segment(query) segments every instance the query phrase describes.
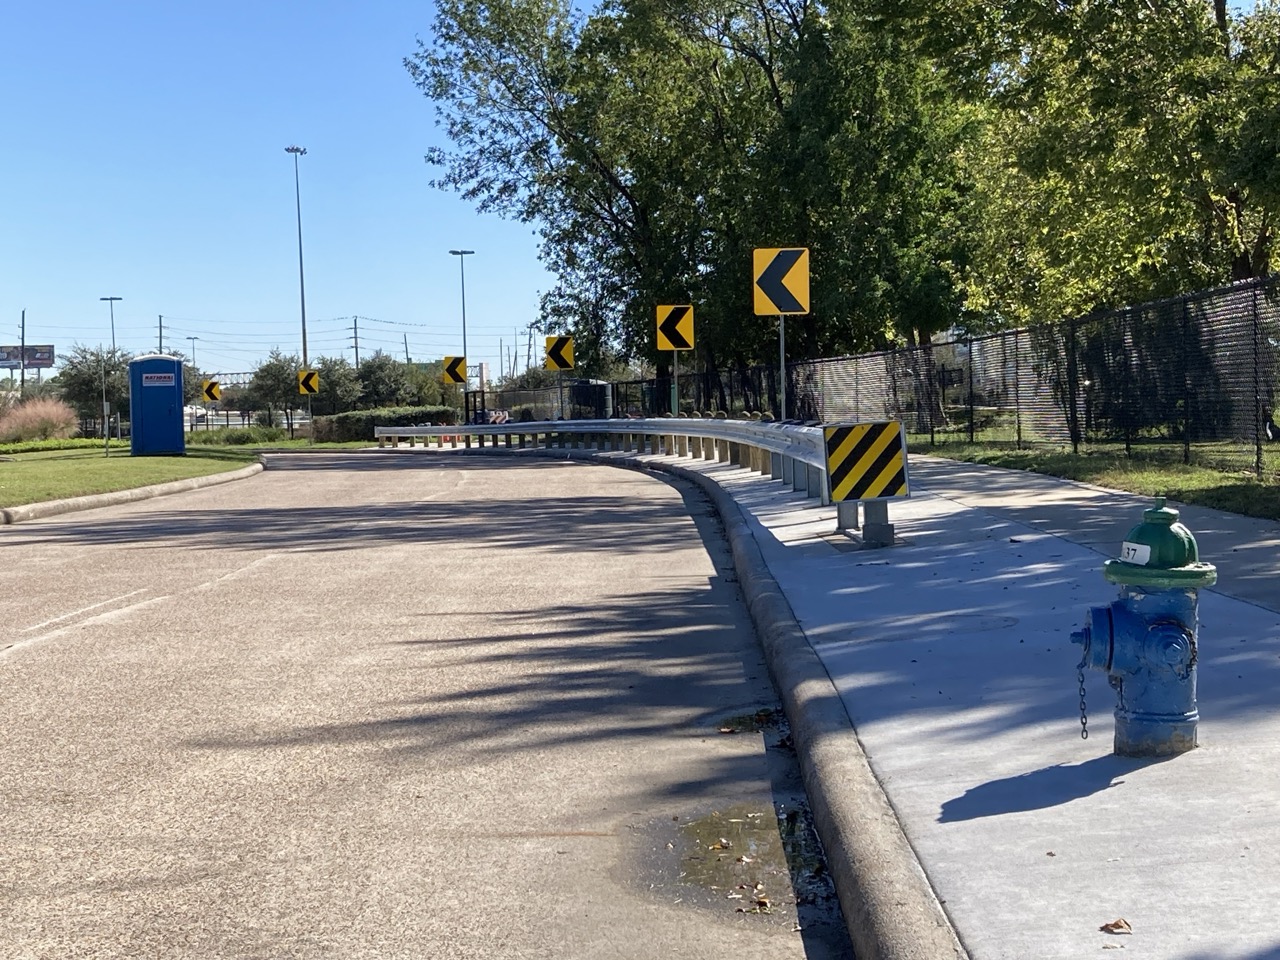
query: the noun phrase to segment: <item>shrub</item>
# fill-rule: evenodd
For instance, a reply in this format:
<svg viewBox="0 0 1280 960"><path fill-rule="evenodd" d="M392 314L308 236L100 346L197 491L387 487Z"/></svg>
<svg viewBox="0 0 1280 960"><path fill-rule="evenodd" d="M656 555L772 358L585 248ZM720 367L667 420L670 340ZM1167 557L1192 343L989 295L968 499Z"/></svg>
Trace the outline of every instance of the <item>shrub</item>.
<svg viewBox="0 0 1280 960"><path fill-rule="evenodd" d="M410 407L380 408L349 412L326 417L318 417L313 420L316 442L374 441L374 426L401 426L453 424L459 422L460 414L456 408L444 406Z"/></svg>
<svg viewBox="0 0 1280 960"><path fill-rule="evenodd" d="M261 445L280 442L288 437L288 432L284 428L255 426L246 428L242 427L195 431L187 435L187 445Z"/></svg>
<svg viewBox="0 0 1280 960"><path fill-rule="evenodd" d="M62 401L50 398L32 398L0 416L0 442L12 443L21 441L59 439L71 437L79 430L78 416L73 409Z"/></svg>

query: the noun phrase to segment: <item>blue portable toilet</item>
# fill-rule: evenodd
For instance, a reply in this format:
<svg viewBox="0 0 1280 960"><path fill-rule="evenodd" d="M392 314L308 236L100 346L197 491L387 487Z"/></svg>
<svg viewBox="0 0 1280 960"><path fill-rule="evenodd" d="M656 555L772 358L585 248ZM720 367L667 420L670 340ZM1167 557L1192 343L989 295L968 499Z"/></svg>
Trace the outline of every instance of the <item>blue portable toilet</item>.
<svg viewBox="0 0 1280 960"><path fill-rule="evenodd" d="M168 355L156 354L137 357L129 363L130 394L131 456L185 455L183 383L182 360Z"/></svg>

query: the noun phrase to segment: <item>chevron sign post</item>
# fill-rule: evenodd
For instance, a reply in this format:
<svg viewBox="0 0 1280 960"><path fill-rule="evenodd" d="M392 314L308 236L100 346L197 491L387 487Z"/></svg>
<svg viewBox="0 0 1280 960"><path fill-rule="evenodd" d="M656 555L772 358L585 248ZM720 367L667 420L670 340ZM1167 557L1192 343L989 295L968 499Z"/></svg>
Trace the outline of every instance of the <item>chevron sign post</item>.
<svg viewBox="0 0 1280 960"><path fill-rule="evenodd" d="M779 319L780 343L780 419L786 420L786 391L787 381L785 343L785 316L809 314L809 250L805 248L758 248L753 251L753 289L754 311L755 315L777 315Z"/></svg>
<svg viewBox="0 0 1280 960"><path fill-rule="evenodd" d="M564 398L563 379L563 371L574 369L574 347L573 336L546 336L545 342L544 369L557 371L557 378L561 420L566 418Z"/></svg>
<svg viewBox="0 0 1280 960"><path fill-rule="evenodd" d="M671 415L679 416L678 363L679 350L692 350L694 346L693 326L694 316L692 305L658 305L657 310L657 346L659 350L671 350L673 354L673 370L671 394Z"/></svg>

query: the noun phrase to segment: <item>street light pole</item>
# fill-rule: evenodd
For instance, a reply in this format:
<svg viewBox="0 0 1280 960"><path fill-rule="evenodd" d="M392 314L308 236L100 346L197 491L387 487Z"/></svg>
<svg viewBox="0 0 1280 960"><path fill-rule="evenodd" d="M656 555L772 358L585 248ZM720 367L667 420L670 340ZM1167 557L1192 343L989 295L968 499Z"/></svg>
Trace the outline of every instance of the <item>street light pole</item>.
<svg viewBox="0 0 1280 960"><path fill-rule="evenodd" d="M303 267L302 233L301 226L299 173L298 166L298 158L307 153L306 148L291 145L284 150L293 155L295 167L295 200L296 204L299 262L300 301L301 305L302 359L304 369L308 369L308 357L306 327L305 296L305 289Z"/></svg>
<svg viewBox="0 0 1280 960"><path fill-rule="evenodd" d="M121 297L110 296L112 297L101 297L100 300L109 302L111 321L112 347L114 353L116 347L116 342L114 328L114 302L121 301Z"/></svg>
<svg viewBox="0 0 1280 960"><path fill-rule="evenodd" d="M467 365L469 366L469 360L467 352L466 323L465 278L465 256L475 254L474 250L450 250L449 253L459 257L460 267L461 289L462 329L463 358L467 358ZM469 387L469 375L465 369L464 374L467 378L467 384Z"/></svg>
<svg viewBox="0 0 1280 960"><path fill-rule="evenodd" d="M189 336L185 338L191 341L191 364L194 370L198 369L196 362L196 341L201 338L197 336Z"/></svg>

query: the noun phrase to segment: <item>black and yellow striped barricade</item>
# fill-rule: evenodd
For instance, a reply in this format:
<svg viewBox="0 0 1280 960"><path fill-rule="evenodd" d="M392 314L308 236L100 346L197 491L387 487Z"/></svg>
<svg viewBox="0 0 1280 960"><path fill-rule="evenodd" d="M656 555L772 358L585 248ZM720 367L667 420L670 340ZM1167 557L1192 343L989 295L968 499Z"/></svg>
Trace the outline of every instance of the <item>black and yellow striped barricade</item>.
<svg viewBox="0 0 1280 960"><path fill-rule="evenodd" d="M858 503L866 503L862 535L863 543L870 545L893 545L894 529L888 518L888 500L910 496L905 432L900 421L823 425L823 433L830 499L837 504L837 529L858 528Z"/></svg>

